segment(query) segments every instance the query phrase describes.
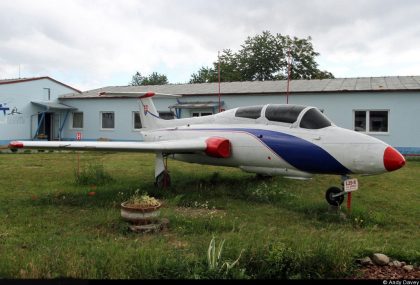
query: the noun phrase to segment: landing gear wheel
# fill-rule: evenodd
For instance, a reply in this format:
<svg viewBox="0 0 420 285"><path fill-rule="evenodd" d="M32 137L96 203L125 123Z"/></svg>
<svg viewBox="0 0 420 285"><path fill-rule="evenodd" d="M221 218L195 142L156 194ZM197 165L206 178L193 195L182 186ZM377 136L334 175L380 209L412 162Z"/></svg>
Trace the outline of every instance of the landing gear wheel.
<svg viewBox="0 0 420 285"><path fill-rule="evenodd" d="M156 177L155 186L161 189L162 189L166 188L170 186L171 182L170 176L168 171L164 171L161 173Z"/></svg>
<svg viewBox="0 0 420 285"><path fill-rule="evenodd" d="M339 206L343 203L344 199L344 195L337 196L333 197L333 195L338 194L343 192L340 188L336 187L330 187L326 192L326 196L325 196L328 203L333 206Z"/></svg>

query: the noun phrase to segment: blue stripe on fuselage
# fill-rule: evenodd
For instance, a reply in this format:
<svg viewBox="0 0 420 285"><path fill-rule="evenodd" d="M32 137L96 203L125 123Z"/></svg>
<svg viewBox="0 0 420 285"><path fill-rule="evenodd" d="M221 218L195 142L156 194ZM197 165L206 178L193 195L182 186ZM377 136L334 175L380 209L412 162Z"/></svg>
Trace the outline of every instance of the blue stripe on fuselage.
<svg viewBox="0 0 420 285"><path fill-rule="evenodd" d="M191 131L196 130L204 130L209 131L213 130L218 131L237 131L249 133L251 134L261 141L279 156L297 169L303 171L311 173L330 174L349 174L352 172L344 166L331 155L322 148L310 142L295 136L276 131L258 129L240 128L212 129L191 129Z"/></svg>

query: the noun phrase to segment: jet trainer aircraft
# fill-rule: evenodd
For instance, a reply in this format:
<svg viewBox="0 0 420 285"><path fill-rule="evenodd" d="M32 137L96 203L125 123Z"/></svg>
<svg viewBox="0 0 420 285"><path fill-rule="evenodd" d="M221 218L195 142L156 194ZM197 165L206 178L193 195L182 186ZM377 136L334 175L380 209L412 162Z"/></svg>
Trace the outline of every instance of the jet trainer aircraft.
<svg viewBox="0 0 420 285"><path fill-rule="evenodd" d="M237 167L244 171L266 176L282 175L289 178L302 179L309 179L315 174L331 174L340 175L342 179L342 187L330 187L326 193L327 202L332 205L339 205L343 202L345 193L352 190L344 187L357 185L357 179L350 179L351 174L373 175L396 170L404 166L406 160L397 150L380 140L364 134L338 127L334 124L317 108L308 106L273 104L236 108L208 116L169 120L160 119L152 100L153 96L177 96L165 94L127 92L121 93L108 93L102 92L101 96L139 97L141 123L145 129L142 133L144 142L95 142L73 141L46 142L42 141L14 141L9 144L10 148L94 150L103 151L124 151L156 153L155 166L155 180L158 187L166 187L171 183L165 160L169 157L192 163Z"/></svg>

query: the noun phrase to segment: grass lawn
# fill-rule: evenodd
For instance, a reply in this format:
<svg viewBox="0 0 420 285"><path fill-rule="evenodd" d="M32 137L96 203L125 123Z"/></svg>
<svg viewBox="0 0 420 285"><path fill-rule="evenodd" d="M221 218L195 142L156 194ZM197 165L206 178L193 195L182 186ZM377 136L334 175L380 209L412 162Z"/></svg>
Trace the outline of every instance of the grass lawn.
<svg viewBox="0 0 420 285"><path fill-rule="evenodd" d="M90 278L269 278L343 278L356 273L355 259L377 252L420 265L420 160L409 160L404 168L398 171L377 176L359 177L360 190L353 194L352 214L347 213L344 202L340 214L331 211L324 198L325 190L330 186L340 184L338 176L316 176L310 181L290 180L278 177L264 180L232 168L215 167L169 161L172 183L169 190L157 190L154 186L154 155L149 154L84 152L80 154L81 169L100 164L114 180L104 185L92 185L80 186L75 183L75 170L77 166L77 153L46 152L30 154L0 154L0 278L55 278L59 277ZM137 190L146 192L164 201L161 216L170 219L169 230L156 234L136 234L129 231L126 222L121 219L119 205ZM217 245L225 240L219 263L214 270L209 269L207 258L209 243L214 236ZM232 263L240 256L239 262L227 272L225 262ZM96 195L88 196L92 190Z"/></svg>

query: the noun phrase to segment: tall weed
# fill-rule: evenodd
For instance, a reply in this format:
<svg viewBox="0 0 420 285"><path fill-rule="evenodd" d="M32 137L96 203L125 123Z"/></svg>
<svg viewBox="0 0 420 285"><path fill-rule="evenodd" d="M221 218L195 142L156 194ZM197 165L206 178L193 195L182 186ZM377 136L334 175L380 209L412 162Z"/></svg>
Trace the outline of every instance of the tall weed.
<svg viewBox="0 0 420 285"><path fill-rule="evenodd" d="M107 183L113 182L114 180L111 175L107 172L105 170L103 165L101 164L88 164L88 165L82 168L80 172L79 173L76 169L74 173L75 179L75 183L78 185L103 185Z"/></svg>

